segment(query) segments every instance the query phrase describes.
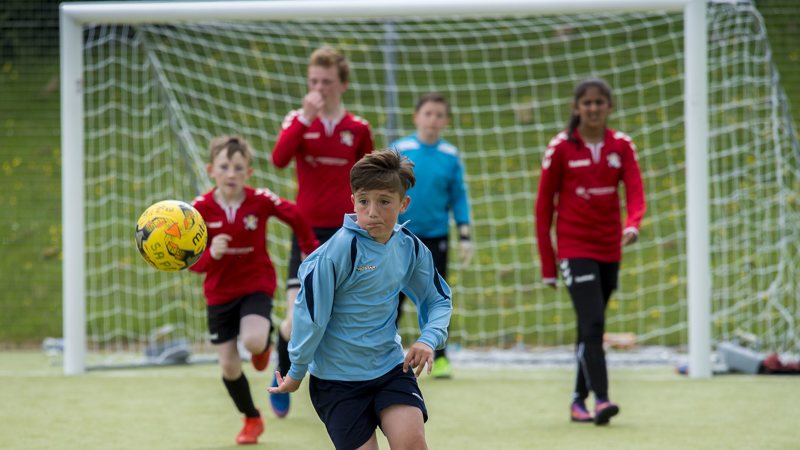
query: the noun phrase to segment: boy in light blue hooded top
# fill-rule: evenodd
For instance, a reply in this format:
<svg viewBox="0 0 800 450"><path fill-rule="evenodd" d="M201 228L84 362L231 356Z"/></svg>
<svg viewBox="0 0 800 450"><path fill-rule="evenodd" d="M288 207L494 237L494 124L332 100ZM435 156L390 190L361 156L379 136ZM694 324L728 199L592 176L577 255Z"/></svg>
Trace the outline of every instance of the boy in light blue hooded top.
<svg viewBox="0 0 800 450"><path fill-rule="evenodd" d="M355 164L351 172L351 188L355 214L345 215L343 227L304 261L299 270L301 286L294 308L293 327L289 344L291 367L285 379L276 374L280 383L269 392L295 392L306 374L310 372L309 391L313 404L336 448L358 448L366 444L377 448L376 428L380 426L392 448L417 448L425 446L424 423L427 419L427 411L416 380L426 366L429 375L432 367L434 350L444 346L452 308L450 288L436 270L429 250L409 231L397 223L398 215L407 208L410 200L406 193L414 184L413 162L393 151L379 151L366 156ZM420 336L404 355L396 324L398 294L402 291L417 305Z"/></svg>

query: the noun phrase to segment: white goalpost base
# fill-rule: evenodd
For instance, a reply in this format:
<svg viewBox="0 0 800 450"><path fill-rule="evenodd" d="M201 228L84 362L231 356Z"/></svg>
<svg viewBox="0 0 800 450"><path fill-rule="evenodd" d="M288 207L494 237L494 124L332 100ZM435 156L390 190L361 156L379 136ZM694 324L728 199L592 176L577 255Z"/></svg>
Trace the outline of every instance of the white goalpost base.
<svg viewBox="0 0 800 450"><path fill-rule="evenodd" d="M644 173L649 206L638 248L626 251L618 293L609 308L608 329L635 332L643 344L688 346L692 378L710 377L712 340L726 339L738 327L763 334L767 344L789 347L796 342L789 319L774 311L792 310L799 301L787 293L785 260L779 248L763 258L767 270L742 281L726 275L750 250L729 239L747 224L728 224L726 216L747 171L776 184L774 196L791 190L797 173L779 174L787 156L777 94L758 109L758 120L777 124L769 137L738 126L756 121L738 108L742 96L781 91L770 71L758 62L769 51L745 41L739 29L757 21L752 6L699 1L414 1L398 3L343 1L131 2L66 3L61 5L62 180L64 263L64 373L83 373L94 354L107 355L101 363L114 365L115 353L142 353L155 331L170 326L178 337L207 350L201 280L196 274L158 274L137 259L133 236L134 219L150 203L172 197L188 199L211 186L205 174L205 150L209 137L224 133L243 133L258 152L252 183L294 199L293 170L277 171L268 160L282 116L299 105L305 88L305 65L311 50L326 43L340 49L352 61L354 78L343 98L348 109L370 120L378 148L413 130L409 120L415 96L433 89L450 97L455 117L444 136L459 147L465 160L478 250L471 268L451 273L455 307L450 341L470 347L571 345L574 335L569 298L561 289L555 296L541 288L533 229L533 201L541 156L548 139L565 126L573 84L588 76L602 76L610 80L617 101L611 126L634 136ZM286 227L272 225L269 238L271 256L277 270L276 314L280 317L289 234ZM747 215L754 229L768 219L792 220L797 209L777 198L766 212ZM746 151L751 148L776 148L761 166L747 161ZM770 296L769 314L759 314L756 309L762 295ZM413 334L415 321L403 320L403 336ZM769 235L785 237L787 225Z"/></svg>

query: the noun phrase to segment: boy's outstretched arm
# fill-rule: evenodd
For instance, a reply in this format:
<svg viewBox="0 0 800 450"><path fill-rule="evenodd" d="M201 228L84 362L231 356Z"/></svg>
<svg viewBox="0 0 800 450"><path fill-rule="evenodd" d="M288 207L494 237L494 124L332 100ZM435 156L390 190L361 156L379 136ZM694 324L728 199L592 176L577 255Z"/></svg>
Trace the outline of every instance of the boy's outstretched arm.
<svg viewBox="0 0 800 450"><path fill-rule="evenodd" d="M277 382L277 386L268 388L269 393L289 393L297 391L301 384L302 379L298 380L294 379L287 375L285 378L281 377L280 372L276 370L275 374Z"/></svg>
<svg viewBox="0 0 800 450"><path fill-rule="evenodd" d="M405 357L403 367L403 372L408 372L409 367L416 369L415 376L419 377L427 362L427 374L430 375L432 370L433 362L433 349L428 345L418 341L413 344L409 349Z"/></svg>

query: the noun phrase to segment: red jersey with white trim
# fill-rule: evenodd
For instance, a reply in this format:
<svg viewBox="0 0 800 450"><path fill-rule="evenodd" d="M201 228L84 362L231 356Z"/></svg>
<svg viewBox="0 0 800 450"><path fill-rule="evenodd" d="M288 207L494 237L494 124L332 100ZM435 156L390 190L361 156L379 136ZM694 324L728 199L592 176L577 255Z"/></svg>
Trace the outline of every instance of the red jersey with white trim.
<svg viewBox="0 0 800 450"><path fill-rule="evenodd" d="M328 131L319 116L308 126L299 120L303 109L291 111L285 118L272 155L272 161L279 168L285 167L294 159L296 163L298 193L296 201L298 206L308 219L312 227L324 227L333 228L341 226L344 214L353 212L353 205L350 199L350 170L359 159L373 150L373 141L370 127L367 121L348 112Z"/></svg>
<svg viewBox="0 0 800 450"><path fill-rule="evenodd" d="M276 273L267 251L267 222L270 217L276 217L290 226L298 237L302 251L309 255L319 244L309 224L295 204L276 195L268 189L257 189L245 186L245 198L240 205L223 207L214 200L213 193L216 188L194 199L192 203L204 219L208 232L208 247L198 262L189 268L194 272L205 272L204 291L208 305L227 303L247 294L255 292L263 292L273 297L276 286ZM210 244L213 237L223 233L231 236L227 251L218 261L211 258Z"/></svg>
<svg viewBox="0 0 800 450"><path fill-rule="evenodd" d="M628 135L607 128L602 144L584 144L576 129L574 135L578 142L568 140L566 132L561 132L551 140L544 155L535 210L537 237L543 276L544 280L557 278L556 259L589 258L604 262L621 262L621 239L623 233L619 192L620 181L624 184L627 214L623 229L637 232L646 207L642 180L636 154L636 149ZM554 251L550 232L555 212L556 226L557 256Z"/></svg>

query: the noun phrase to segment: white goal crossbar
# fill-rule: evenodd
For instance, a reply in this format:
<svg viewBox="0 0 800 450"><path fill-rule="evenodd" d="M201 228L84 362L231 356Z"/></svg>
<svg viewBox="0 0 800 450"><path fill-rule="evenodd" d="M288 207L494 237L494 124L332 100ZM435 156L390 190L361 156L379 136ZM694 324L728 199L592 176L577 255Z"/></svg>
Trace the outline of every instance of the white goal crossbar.
<svg viewBox="0 0 800 450"><path fill-rule="evenodd" d="M560 13L605 12L682 11L684 16L684 110L686 174L686 208L689 363L691 378L707 378L711 376L710 288L711 284L709 249L709 201L707 32L705 0L545 0L408 0L401 2L385 2L369 0L298 1L117 2L62 3L60 9L62 196L64 374L78 374L86 371L86 257L84 175L83 25L111 23L159 23L197 21L292 20L299 17L312 19L373 17L382 18L405 16L485 17L520 14L541 15Z"/></svg>

